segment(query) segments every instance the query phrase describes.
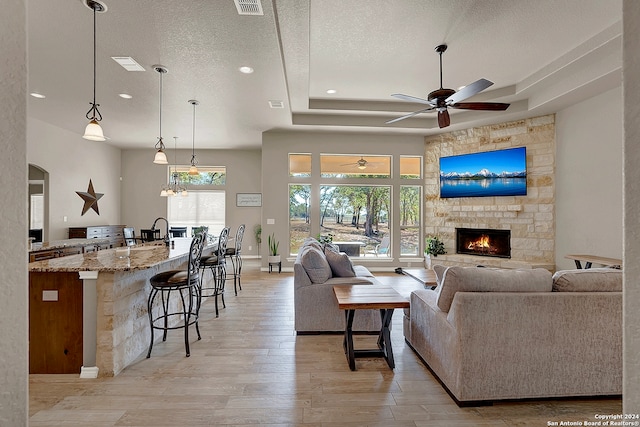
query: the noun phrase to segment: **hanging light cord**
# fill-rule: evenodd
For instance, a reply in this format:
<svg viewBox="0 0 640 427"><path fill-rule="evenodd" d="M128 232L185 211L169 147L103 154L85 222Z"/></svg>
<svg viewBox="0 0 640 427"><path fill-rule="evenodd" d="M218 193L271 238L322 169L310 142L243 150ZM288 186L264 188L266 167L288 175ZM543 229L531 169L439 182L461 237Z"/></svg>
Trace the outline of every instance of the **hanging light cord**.
<svg viewBox="0 0 640 427"><path fill-rule="evenodd" d="M94 17L93 30L93 102L89 104L93 105L86 114L86 118L90 120L101 121L102 117L98 109L99 104L96 104L96 20L97 6L96 4L92 4L93 13Z"/></svg>
<svg viewBox="0 0 640 427"><path fill-rule="evenodd" d="M194 166L198 163L197 162L195 154L195 136L196 116L196 107L197 103L193 102L193 122L192 143L192 152L191 165Z"/></svg>
<svg viewBox="0 0 640 427"><path fill-rule="evenodd" d="M163 89L162 80L162 76L164 72L161 68L158 71L160 75L160 81L159 86L160 90L159 103L159 134L158 141L155 146L156 149L164 149L165 147L162 138L162 97Z"/></svg>

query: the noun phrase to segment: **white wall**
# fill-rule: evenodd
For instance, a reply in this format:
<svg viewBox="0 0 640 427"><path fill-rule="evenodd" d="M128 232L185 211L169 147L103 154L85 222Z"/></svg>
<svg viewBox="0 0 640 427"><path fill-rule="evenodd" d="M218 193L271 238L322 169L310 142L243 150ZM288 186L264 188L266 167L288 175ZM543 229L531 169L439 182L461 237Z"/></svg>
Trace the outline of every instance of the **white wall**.
<svg viewBox="0 0 640 427"><path fill-rule="evenodd" d="M556 265L559 270L575 268L574 262L563 257L568 254L592 254L608 257L621 258L623 249L622 202L623 189L622 182L622 91L619 87L560 111L556 115Z"/></svg>
<svg viewBox="0 0 640 427"><path fill-rule="evenodd" d="M243 255L248 256L258 254L252 228L261 221L261 207L236 207L236 193L261 193L261 150L196 150L199 166L226 166L227 174L225 189L226 193L226 223L231 229L232 236L234 236L238 226L244 223L246 227L243 243ZM167 198L159 196L161 187L167 184L168 176L168 166L153 164L154 150L151 146L148 150L124 150L122 154L122 222L128 226L134 227L138 235L140 229L150 228L155 218L167 216ZM191 150L178 150L177 161L179 165L187 165L191 158ZM169 158L174 158L173 150L169 150Z"/></svg>
<svg viewBox="0 0 640 427"><path fill-rule="evenodd" d="M106 142L89 141L82 138L83 128L79 128L77 133L73 133L30 117L27 122L28 127L27 158L28 163L36 165L49 172L49 240L68 239L68 227L80 226L120 224L120 162L121 150L110 145ZM99 215L92 209L81 216L84 202L75 191L86 192L90 179L96 192L105 194L98 202ZM63 222L66 215L68 222Z"/></svg>
<svg viewBox="0 0 640 427"><path fill-rule="evenodd" d="M638 210L640 203L640 103L640 63L638 53L640 49L640 33L637 29L640 25L640 3L635 0L625 0L623 4L623 41L624 138L624 274L623 324L624 328L623 343L623 414L640 414L640 312L638 308L640 303L640 241L640 217Z"/></svg>
<svg viewBox="0 0 640 427"><path fill-rule="evenodd" d="M0 161L0 181L7 190L0 205L0 223L2 227L2 244L0 248L0 362L0 426L24 426L28 424L28 313L27 244L27 202L26 121L26 90L27 86L26 67L26 28L25 1L2 2L2 13L12 19L4 19L0 29L0 39L2 46L0 97L0 145L4 149Z"/></svg>

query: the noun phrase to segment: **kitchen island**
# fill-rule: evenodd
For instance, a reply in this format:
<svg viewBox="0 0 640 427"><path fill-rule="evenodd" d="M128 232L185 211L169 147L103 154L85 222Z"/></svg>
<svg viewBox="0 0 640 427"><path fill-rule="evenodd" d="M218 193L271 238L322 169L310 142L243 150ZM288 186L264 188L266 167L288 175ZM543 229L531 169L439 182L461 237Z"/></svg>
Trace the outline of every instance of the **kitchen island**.
<svg viewBox="0 0 640 427"><path fill-rule="evenodd" d="M29 263L30 301L30 373L60 373L79 372L82 377L112 376L117 374L148 350L150 336L147 303L149 291L149 278L162 271L174 269L184 269L187 262L191 238L174 238L171 246L148 244L130 247L129 256L120 257L122 249L110 249ZM214 248L208 245L204 253ZM80 370L77 365L78 360L82 361Z"/></svg>

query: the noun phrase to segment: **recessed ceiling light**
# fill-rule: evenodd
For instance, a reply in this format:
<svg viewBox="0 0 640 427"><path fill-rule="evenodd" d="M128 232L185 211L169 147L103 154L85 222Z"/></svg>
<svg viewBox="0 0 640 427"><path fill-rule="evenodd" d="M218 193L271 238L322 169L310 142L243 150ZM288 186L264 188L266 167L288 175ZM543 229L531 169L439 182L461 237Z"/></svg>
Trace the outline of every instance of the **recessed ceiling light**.
<svg viewBox="0 0 640 427"><path fill-rule="evenodd" d="M325 92L328 94L333 94L337 93L337 90L333 89L329 89Z"/></svg>
<svg viewBox="0 0 640 427"><path fill-rule="evenodd" d="M121 93L118 95L122 98L127 99L132 99L132 95L125 93Z"/></svg>
<svg viewBox="0 0 640 427"><path fill-rule="evenodd" d="M35 92L31 92L30 95L35 98L42 99L46 97L46 96L40 93Z"/></svg>
<svg viewBox="0 0 640 427"><path fill-rule="evenodd" d="M239 69L240 72L246 74L250 74L254 72L254 70L252 67L246 66L241 66Z"/></svg>

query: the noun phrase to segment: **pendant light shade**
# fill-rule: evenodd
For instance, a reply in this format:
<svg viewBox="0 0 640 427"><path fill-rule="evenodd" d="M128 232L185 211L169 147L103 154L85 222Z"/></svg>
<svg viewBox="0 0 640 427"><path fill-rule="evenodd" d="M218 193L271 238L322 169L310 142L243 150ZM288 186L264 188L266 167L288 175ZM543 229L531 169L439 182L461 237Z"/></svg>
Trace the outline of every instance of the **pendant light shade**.
<svg viewBox="0 0 640 427"><path fill-rule="evenodd" d="M169 71L163 66L159 65L154 65L153 68L160 75L159 82L160 82L159 87L159 134L158 141L155 145L156 152L153 163L166 165L168 162L166 155L164 151L165 147L162 137L162 104L163 74L165 74Z"/></svg>
<svg viewBox="0 0 640 427"><path fill-rule="evenodd" d="M89 124L86 126L83 138L88 140L97 141L104 141L106 140L99 122L103 119L98 109L99 104L96 103L96 14L99 12L106 12L107 8L105 4L97 0L84 0L84 4L89 8L93 10L93 102L90 103L91 107L86 114L86 118L89 120Z"/></svg>
<svg viewBox="0 0 640 427"><path fill-rule="evenodd" d="M197 161L195 153L195 129L196 111L196 107L200 103L196 100L189 100L188 102L193 105L193 115L192 138L192 152L191 165L189 171L189 175L199 175L199 172L197 168Z"/></svg>

